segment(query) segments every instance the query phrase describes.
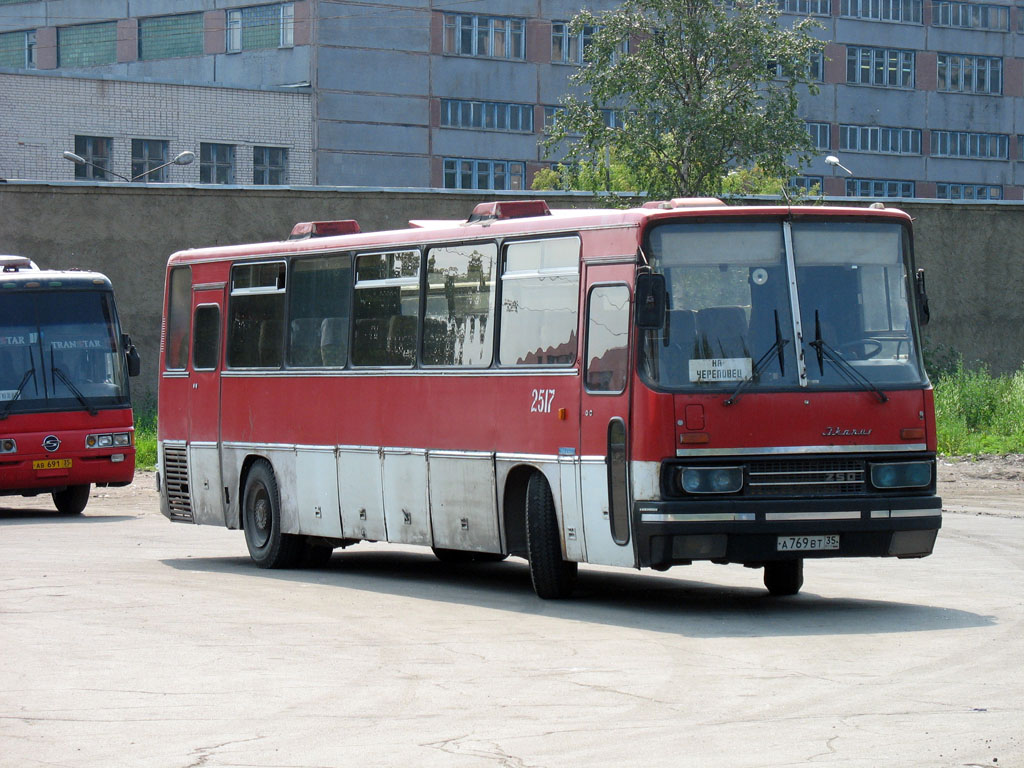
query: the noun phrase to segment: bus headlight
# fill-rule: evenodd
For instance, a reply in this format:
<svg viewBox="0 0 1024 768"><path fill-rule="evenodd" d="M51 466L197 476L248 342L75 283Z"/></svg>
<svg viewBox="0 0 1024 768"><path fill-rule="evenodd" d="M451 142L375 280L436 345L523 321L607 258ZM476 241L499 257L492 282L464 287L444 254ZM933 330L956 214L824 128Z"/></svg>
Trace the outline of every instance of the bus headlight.
<svg viewBox="0 0 1024 768"><path fill-rule="evenodd" d="M16 440L9 438L0 439L0 453L14 453L17 451Z"/></svg>
<svg viewBox="0 0 1024 768"><path fill-rule="evenodd" d="M692 494L726 494L739 492L743 486L743 467L684 467L679 472L679 484L684 492Z"/></svg>
<svg viewBox="0 0 1024 768"><path fill-rule="evenodd" d="M870 465L870 472L871 482L874 487L880 489L905 488L918 488L930 485L932 478L932 462L925 461L923 462L910 462L876 463Z"/></svg>
<svg viewBox="0 0 1024 768"><path fill-rule="evenodd" d="M125 447L131 445L131 434L126 432L120 433L96 434L91 434L86 437L86 448L94 449L95 448Z"/></svg>

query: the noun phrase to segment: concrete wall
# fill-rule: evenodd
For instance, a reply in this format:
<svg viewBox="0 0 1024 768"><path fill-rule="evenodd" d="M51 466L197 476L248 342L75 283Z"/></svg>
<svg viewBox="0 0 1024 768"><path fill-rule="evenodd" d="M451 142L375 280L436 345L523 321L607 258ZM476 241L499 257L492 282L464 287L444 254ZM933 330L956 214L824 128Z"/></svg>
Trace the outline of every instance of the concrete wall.
<svg viewBox="0 0 1024 768"><path fill-rule="evenodd" d="M143 356L143 372L133 387L137 404L155 396L164 266L169 254L183 248L284 239L296 221L355 218L364 231L403 228L409 219L465 219L477 201L495 198L476 193L419 190L236 188L157 186L79 183L0 184L0 253L26 255L45 267L95 269L109 275L116 289L124 330L132 334ZM925 330L925 345L936 351L955 349L968 361L984 361L995 372L1017 371L1024 360L1024 300L1024 203L959 204L914 201L901 206L915 217L918 265L927 269L933 321ZM551 207L585 207L592 201L584 194L545 193Z"/></svg>

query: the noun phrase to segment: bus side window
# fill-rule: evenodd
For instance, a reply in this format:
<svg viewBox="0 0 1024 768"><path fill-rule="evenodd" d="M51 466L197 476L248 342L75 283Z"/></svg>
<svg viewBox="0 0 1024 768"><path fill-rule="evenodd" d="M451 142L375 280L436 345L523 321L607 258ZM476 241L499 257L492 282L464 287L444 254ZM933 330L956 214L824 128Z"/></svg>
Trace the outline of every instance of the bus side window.
<svg viewBox="0 0 1024 768"><path fill-rule="evenodd" d="M352 363L358 366L410 366L415 363L419 299L420 252L415 250L397 252L362 254L356 257L356 278L354 298L354 325Z"/></svg>
<svg viewBox="0 0 1024 768"><path fill-rule="evenodd" d="M215 304L198 306L195 311L194 323L193 368L197 370L208 370L217 368L219 360L220 328L220 307Z"/></svg>
<svg viewBox="0 0 1024 768"><path fill-rule="evenodd" d="M293 260L289 288L289 314L287 364L296 367L343 367L347 364L349 323L352 283L351 255L347 254L333 254Z"/></svg>
<svg viewBox="0 0 1024 768"><path fill-rule="evenodd" d="M228 327L227 366L234 368L262 367L279 368L284 360L284 333L283 328L286 266L284 262L235 265L232 269Z"/></svg>
<svg viewBox="0 0 1024 768"><path fill-rule="evenodd" d="M165 369L170 370L184 370L187 366L188 358L192 292L191 270L188 266L171 269L168 279L168 305L165 350Z"/></svg>
<svg viewBox="0 0 1024 768"><path fill-rule="evenodd" d="M489 367L492 361L495 300L495 276L497 260L497 246L491 242L479 244L431 248L427 257L427 281L422 358L424 365L463 367Z"/></svg>
<svg viewBox="0 0 1024 768"><path fill-rule="evenodd" d="M629 289L624 285L608 285L594 287L590 293L587 328L585 385L589 392L621 393L626 387L628 366L628 343L630 311Z"/></svg>
<svg viewBox="0 0 1024 768"><path fill-rule="evenodd" d="M501 326L499 345L499 360L504 365L526 366L549 365L571 365L576 361L577 341L576 335L579 299L579 274L580 240L576 237L510 243L506 248L502 284Z"/></svg>

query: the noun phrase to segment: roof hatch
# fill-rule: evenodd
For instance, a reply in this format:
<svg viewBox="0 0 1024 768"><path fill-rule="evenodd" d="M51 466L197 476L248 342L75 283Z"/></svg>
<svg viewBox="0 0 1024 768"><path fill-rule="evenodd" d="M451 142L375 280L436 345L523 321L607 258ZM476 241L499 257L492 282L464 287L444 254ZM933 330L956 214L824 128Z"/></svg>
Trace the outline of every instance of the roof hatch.
<svg viewBox="0 0 1024 768"><path fill-rule="evenodd" d="M292 230L288 240L293 240L361 233L357 220L335 220L328 221L298 222Z"/></svg>
<svg viewBox="0 0 1024 768"><path fill-rule="evenodd" d="M515 201L499 201L477 204L466 223L474 223L486 221L552 215L544 200L517 200Z"/></svg>

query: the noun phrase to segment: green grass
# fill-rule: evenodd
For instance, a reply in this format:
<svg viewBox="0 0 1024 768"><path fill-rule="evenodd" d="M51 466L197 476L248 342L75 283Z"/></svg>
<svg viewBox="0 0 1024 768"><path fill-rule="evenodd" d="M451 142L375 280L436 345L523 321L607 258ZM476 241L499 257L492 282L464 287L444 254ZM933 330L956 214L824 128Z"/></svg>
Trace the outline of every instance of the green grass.
<svg viewBox="0 0 1024 768"><path fill-rule="evenodd" d="M959 361L955 366L939 374L934 385L938 449L940 453L950 455L1024 453L1024 368L1011 375L992 376L985 366L967 370Z"/></svg>
<svg viewBox="0 0 1024 768"><path fill-rule="evenodd" d="M150 403L134 409L136 456L136 469L155 469L157 457L157 410L155 404Z"/></svg>

